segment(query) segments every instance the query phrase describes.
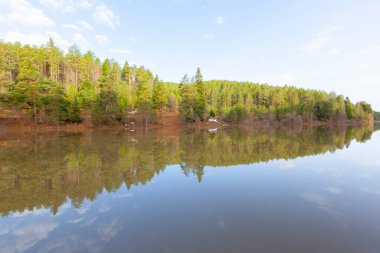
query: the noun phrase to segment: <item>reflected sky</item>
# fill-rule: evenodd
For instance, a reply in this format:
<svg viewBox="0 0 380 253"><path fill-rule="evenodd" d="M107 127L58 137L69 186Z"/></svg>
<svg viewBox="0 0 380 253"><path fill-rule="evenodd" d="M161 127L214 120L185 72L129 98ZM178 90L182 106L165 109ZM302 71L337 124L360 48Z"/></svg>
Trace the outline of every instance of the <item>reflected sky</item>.
<svg viewBox="0 0 380 253"><path fill-rule="evenodd" d="M163 132L132 134L109 132L98 132L87 135L41 135L36 139L23 136L2 137L1 158L2 156L0 187L1 192L0 245L1 252L290 252L377 252L380 247L380 158L378 152L380 133L367 129L335 129L291 131L254 132L249 130L226 130L211 134L206 131L184 132L168 135ZM134 146L130 145L130 137L134 139ZM13 155L12 161L5 156ZM50 157L48 161L41 158Z"/></svg>

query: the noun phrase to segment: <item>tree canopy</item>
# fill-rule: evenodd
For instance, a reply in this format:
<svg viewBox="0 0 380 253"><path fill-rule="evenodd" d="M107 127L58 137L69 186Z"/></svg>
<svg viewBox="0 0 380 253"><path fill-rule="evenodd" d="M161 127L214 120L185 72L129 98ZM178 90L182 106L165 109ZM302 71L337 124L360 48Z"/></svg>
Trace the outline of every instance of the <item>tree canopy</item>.
<svg viewBox="0 0 380 253"><path fill-rule="evenodd" d="M370 104L364 102L352 103L349 98L335 93L287 86L281 87L249 82L240 82L217 80L205 81L199 66L191 80L187 75L178 83L163 82L149 70L142 66L132 66L126 61L122 67L112 59L99 60L92 51L82 53L75 44L65 53L56 46L51 38L44 46L32 46L15 43L0 42L0 94L2 106L25 111L38 123L45 121L62 122L67 121L78 122L82 120L84 111L90 112L92 121L99 123L112 123L123 120L128 112L135 111L144 115L145 121L153 119L152 114L166 110L178 111L186 121L207 121L211 116L233 122L239 122L249 118L283 120L292 116L297 116L305 120L333 121L344 120L373 120L374 114Z"/></svg>

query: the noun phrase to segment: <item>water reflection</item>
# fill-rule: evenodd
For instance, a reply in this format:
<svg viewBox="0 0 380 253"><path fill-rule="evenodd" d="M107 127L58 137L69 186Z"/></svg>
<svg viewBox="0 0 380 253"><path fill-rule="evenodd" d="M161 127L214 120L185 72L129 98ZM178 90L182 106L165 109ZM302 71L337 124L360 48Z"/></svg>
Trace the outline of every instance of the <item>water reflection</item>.
<svg viewBox="0 0 380 253"><path fill-rule="evenodd" d="M132 185L147 184L169 165L179 164L185 176L195 175L200 183L206 166L216 167L267 162L274 159L289 159L331 152L348 147L353 139L363 143L371 138L373 127L342 127L335 128L283 129L276 130L228 129L212 133L203 130L157 131L131 133L110 131L90 132L77 134L67 133L42 134L35 136L9 135L1 137L0 163L0 213L3 217L15 212L21 213L27 210L31 211L42 208L47 208L54 214L69 199L80 214L87 212L86 207L82 204L85 199L93 200L104 190L111 193L124 185L129 189ZM312 202L319 201L326 210L328 206L321 197L311 193L305 193L303 197ZM279 166L290 170L296 166L290 162L284 162ZM129 191L122 196L113 195L114 198L133 197ZM329 188L329 192L340 193L341 189ZM45 234L55 225L51 224L48 228L41 229ZM105 206L100 209L105 212L110 208ZM363 191L377 192L363 187ZM100 228L99 231L105 232L108 228ZM115 221L114 227L121 226ZM73 219L72 223L79 222Z"/></svg>

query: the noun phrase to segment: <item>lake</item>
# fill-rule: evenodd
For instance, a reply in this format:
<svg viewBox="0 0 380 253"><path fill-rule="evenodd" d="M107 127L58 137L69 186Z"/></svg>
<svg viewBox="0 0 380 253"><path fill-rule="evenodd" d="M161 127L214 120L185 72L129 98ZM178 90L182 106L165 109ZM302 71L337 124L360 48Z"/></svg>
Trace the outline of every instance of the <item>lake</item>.
<svg viewBox="0 0 380 253"><path fill-rule="evenodd" d="M259 130L235 128L214 130L175 129L127 132L106 130L81 133L9 133L0 135L0 252L178 252L182 253L191 252L246 252L317 253L324 252L365 253L380 252L380 134L372 127L316 127L304 129L271 129Z"/></svg>

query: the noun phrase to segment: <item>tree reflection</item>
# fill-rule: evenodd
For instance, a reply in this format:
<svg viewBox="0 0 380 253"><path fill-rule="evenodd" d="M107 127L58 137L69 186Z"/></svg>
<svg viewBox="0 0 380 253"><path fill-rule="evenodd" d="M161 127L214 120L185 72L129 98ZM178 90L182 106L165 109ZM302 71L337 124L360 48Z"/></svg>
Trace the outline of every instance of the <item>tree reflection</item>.
<svg viewBox="0 0 380 253"><path fill-rule="evenodd" d="M195 175L201 183L205 166L224 166L265 162L275 159L288 159L331 152L348 147L352 140L364 142L370 139L375 128L367 127L316 128L298 129L272 129L260 130L232 128L209 134L208 130L184 130L170 131L166 130L130 133L113 131L90 132L78 134L43 134L35 137L15 135L0 136L0 215L6 215L13 212L45 207L56 213L58 209L68 198L74 205L79 208L84 199L94 200L104 189L109 192L119 189L124 184L129 188L135 185L146 184L156 175L163 171L167 165L179 164L186 176Z"/></svg>

